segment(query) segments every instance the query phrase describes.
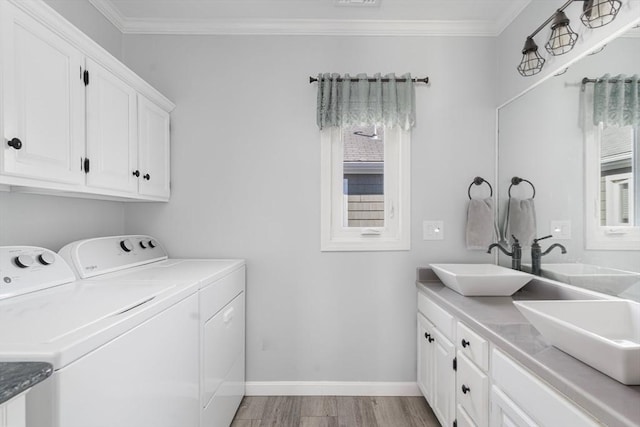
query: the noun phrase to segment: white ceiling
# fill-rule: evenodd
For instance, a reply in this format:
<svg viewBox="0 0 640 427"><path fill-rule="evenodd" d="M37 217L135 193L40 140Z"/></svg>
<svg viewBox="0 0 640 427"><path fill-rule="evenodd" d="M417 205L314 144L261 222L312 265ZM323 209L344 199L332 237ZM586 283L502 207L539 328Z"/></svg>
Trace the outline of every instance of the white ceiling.
<svg viewBox="0 0 640 427"><path fill-rule="evenodd" d="M340 35L467 35L494 36L499 34L527 5L532 0L379 0L376 6L339 6L336 0L88 0L124 33L185 34L287 34Z"/></svg>

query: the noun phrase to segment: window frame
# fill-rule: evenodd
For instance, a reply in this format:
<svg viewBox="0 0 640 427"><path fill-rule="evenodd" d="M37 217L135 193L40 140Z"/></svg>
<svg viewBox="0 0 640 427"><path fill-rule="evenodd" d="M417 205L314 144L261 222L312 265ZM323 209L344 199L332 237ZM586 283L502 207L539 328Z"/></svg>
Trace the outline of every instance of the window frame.
<svg viewBox="0 0 640 427"><path fill-rule="evenodd" d="M584 158L585 164L584 172L585 188L585 249L590 250L640 250L640 224L629 226L601 225L601 200L600 196L601 186L601 141L604 128L603 123L596 125L590 125L585 132L585 154ZM637 151L640 146L639 139L640 127L634 127L634 151L633 166L636 178L640 163Z"/></svg>
<svg viewBox="0 0 640 427"><path fill-rule="evenodd" d="M383 227L344 227L342 223L344 199L343 192L343 170L344 148L342 136L343 128L333 127L320 130L321 155L321 251L375 251L410 250L410 132L397 127L391 128L385 127L384 156L384 176L385 214Z"/></svg>

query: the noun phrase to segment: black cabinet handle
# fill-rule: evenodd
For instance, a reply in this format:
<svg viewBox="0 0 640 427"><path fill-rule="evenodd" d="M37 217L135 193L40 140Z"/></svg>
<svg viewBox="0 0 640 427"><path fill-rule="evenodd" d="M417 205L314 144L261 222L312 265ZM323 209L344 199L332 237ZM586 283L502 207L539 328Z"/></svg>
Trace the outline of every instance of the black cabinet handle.
<svg viewBox="0 0 640 427"><path fill-rule="evenodd" d="M14 138L7 142L9 146L17 150L19 150L21 149L23 144L22 144L21 140L17 138Z"/></svg>
<svg viewBox="0 0 640 427"><path fill-rule="evenodd" d="M136 170L132 172L132 175L136 177L139 177L140 175L140 174L139 170Z"/></svg>
<svg viewBox="0 0 640 427"><path fill-rule="evenodd" d="M150 180L150 173L149 175L148 173L144 175L143 178L143 179L148 180Z"/></svg>
<svg viewBox="0 0 640 427"><path fill-rule="evenodd" d="M430 335L429 333L425 333L425 335L424 333L425 339L429 340L430 336Z"/></svg>
<svg viewBox="0 0 640 427"><path fill-rule="evenodd" d="M432 338L429 334L428 342L430 343L434 341L436 339Z"/></svg>
<svg viewBox="0 0 640 427"><path fill-rule="evenodd" d="M467 348L465 347L470 346L470 342L464 339L462 339L461 343L463 348Z"/></svg>
<svg viewBox="0 0 640 427"><path fill-rule="evenodd" d="M464 395L465 394L468 392L470 392L470 388L463 384L461 388Z"/></svg>

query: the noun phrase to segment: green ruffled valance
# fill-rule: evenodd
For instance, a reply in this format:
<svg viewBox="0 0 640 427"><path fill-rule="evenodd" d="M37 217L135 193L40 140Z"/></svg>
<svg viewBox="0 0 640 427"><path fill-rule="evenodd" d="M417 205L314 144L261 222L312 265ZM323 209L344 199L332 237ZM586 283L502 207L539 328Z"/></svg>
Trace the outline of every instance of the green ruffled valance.
<svg viewBox="0 0 640 427"><path fill-rule="evenodd" d="M378 126L397 127L408 130L415 125L415 95L414 84L409 73L401 76L404 81L397 81L395 74L388 74L383 77L379 72L371 78L363 73L351 78L348 74L343 75L326 73L318 75L317 118L317 124L320 129L331 127L374 125Z"/></svg>
<svg viewBox="0 0 640 427"><path fill-rule="evenodd" d="M612 126L620 127L627 126L640 126L640 87L638 84L638 74L631 77L623 75L619 75L611 77L608 73L594 82L594 99L593 120L596 125L602 122L605 127Z"/></svg>

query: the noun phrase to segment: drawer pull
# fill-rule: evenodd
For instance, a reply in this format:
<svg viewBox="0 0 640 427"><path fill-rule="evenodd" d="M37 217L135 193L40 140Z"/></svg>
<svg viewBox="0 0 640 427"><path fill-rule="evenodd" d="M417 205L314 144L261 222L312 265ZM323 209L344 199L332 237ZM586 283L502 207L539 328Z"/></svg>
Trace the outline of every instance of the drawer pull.
<svg viewBox="0 0 640 427"><path fill-rule="evenodd" d="M464 395L465 394L468 392L470 392L470 388L463 384L461 388Z"/></svg>
<svg viewBox="0 0 640 427"><path fill-rule="evenodd" d="M232 319L233 317L234 307L230 308L223 314L223 322L225 323L229 323Z"/></svg>
<svg viewBox="0 0 640 427"><path fill-rule="evenodd" d="M463 348L467 348L465 347L470 346L470 342L464 339L462 339L461 343Z"/></svg>

